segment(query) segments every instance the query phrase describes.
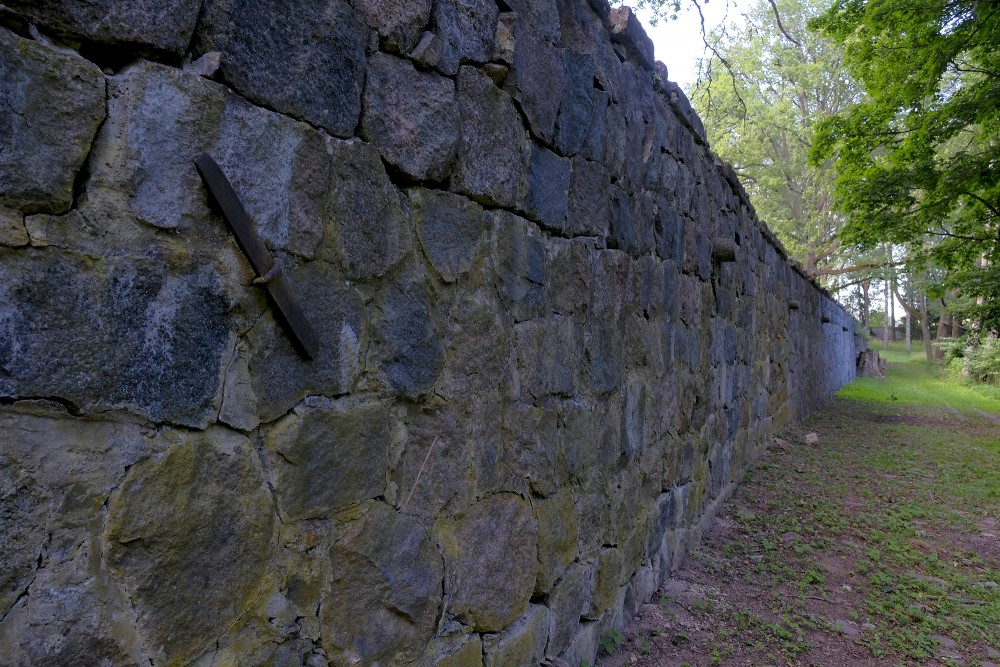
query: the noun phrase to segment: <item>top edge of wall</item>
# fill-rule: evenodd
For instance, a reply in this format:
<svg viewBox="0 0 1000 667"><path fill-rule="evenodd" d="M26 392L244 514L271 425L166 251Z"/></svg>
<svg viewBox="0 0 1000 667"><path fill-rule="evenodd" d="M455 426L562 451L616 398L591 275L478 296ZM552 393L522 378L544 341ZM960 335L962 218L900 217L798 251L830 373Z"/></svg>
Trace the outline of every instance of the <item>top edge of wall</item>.
<svg viewBox="0 0 1000 667"><path fill-rule="evenodd" d="M704 125L684 92L678 84L670 80L667 66L654 58L654 45L630 6L624 5L612 8L607 0L587 0L600 17L612 40L622 45L629 56L641 68L653 72L657 80L656 90L668 104L696 142L706 147L713 164L736 196L747 208L751 218L766 239L790 267L828 298L834 299L833 295L812 276L807 273L799 261L793 258L765 221L759 218L749 196L731 165L711 150Z"/></svg>

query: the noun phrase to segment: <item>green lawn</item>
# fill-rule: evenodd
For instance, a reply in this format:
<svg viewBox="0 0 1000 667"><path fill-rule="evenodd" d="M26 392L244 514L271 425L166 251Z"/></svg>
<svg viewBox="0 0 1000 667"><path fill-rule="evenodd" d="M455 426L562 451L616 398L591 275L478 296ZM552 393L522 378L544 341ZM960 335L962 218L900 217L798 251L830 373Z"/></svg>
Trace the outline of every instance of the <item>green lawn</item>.
<svg viewBox="0 0 1000 667"><path fill-rule="evenodd" d="M927 364L920 341L915 341L912 354L907 355L903 341L891 342L889 350L883 350L881 341L873 341L869 345L887 361L887 372L885 380L861 378L841 390L837 395L843 398L884 403L897 402L907 405L919 405L945 407L965 412L979 410L1000 416L1000 387L971 384L960 378Z"/></svg>

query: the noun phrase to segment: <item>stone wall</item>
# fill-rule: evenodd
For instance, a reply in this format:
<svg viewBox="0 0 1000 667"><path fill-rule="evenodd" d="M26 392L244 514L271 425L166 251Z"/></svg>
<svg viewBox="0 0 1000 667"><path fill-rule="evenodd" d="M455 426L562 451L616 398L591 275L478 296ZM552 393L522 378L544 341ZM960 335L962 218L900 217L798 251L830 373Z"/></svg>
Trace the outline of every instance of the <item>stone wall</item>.
<svg viewBox="0 0 1000 667"><path fill-rule="evenodd" d="M600 635L621 626L663 580L773 431L812 410L855 372L851 317L795 269L750 207L735 177L707 148L702 127L630 13L595 0L312 0L288 4L261 0L8 0L0 10L0 486L0 662L6 665L516 665L593 663ZM315 361L299 357L192 165L203 150L219 161L272 252L286 260L292 292L322 341Z"/></svg>

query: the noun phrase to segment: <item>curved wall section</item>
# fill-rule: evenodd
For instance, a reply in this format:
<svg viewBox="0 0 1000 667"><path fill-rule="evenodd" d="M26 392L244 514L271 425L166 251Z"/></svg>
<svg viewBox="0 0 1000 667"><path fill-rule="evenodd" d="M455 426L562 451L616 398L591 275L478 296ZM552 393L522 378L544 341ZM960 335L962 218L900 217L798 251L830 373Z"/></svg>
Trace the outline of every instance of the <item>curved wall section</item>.
<svg viewBox="0 0 1000 667"><path fill-rule="evenodd" d="M735 176L709 151L700 122L664 71L632 13L594 0L311 0L291 4L245 0L11 1L0 14L0 202L0 652L4 664L221 665L524 665L593 663L599 637L626 621L665 578L775 430L813 410L855 372L851 317L795 268L751 208ZM220 163L321 343L314 360L299 356L193 165L203 151Z"/></svg>

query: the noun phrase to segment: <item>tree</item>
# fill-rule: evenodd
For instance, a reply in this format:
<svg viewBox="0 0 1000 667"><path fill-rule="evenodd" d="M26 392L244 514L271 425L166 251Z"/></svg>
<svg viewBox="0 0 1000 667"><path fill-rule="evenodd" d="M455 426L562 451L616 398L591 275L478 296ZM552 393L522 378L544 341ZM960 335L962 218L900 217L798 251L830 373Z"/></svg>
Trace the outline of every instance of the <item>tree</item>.
<svg viewBox="0 0 1000 667"><path fill-rule="evenodd" d="M841 242L838 234L845 217L831 205L835 177L832 160L810 164L809 155L817 121L845 111L859 100L859 90L843 66L841 48L832 41L807 32L806 23L826 8L825 0L758 0L744 15L744 24L727 26L709 36L714 51L701 68L710 75L688 92L705 123L713 150L734 166L760 215L810 276L835 276L885 264L880 254L866 258Z"/></svg>
<svg viewBox="0 0 1000 667"><path fill-rule="evenodd" d="M811 160L818 166L835 159L837 177L834 200L847 219L840 238L867 248L889 243L908 246L917 260L929 260L947 270L944 286L984 301L979 307L985 325L997 329L1000 319L991 319L998 292L995 266L1000 258L1000 33L1000 3L991 0L837 0L827 12L811 21L809 26L844 46L844 63L868 93L861 102L819 122Z"/></svg>

